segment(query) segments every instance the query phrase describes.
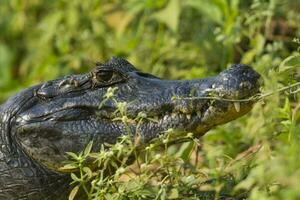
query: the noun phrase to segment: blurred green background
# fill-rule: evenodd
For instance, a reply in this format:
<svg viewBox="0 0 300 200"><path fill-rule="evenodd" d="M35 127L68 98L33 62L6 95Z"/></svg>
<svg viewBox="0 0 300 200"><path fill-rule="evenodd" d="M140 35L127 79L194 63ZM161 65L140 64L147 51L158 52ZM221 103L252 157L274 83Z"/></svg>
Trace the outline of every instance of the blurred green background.
<svg viewBox="0 0 300 200"><path fill-rule="evenodd" d="M241 62L250 64L263 73L275 67L281 59L296 49L297 45L291 40L299 34L299 5L296 1L224 0L214 0L210 1L202 0L131 0L127 1L115 0L92 0L83 2L79 0L68 1L64 0L55 1L47 0L0 0L0 7L0 97L2 101L16 91L34 84L60 76L72 73L80 73L92 68L96 61L105 61L114 56L120 56L126 58L140 69L170 79L203 77L214 74L225 68L231 63ZM263 57L267 53L271 56L270 61Z"/></svg>
<svg viewBox="0 0 300 200"><path fill-rule="evenodd" d="M88 1L74 0L70 1L64 0L0 0L0 102L25 87L68 74L85 72L93 68L96 61L104 62L113 56L124 57L140 69L167 79L189 79L209 76L216 74L233 63L249 64L262 74L265 83L262 92L273 91L280 87L300 81L299 71L300 61L299 53L300 41L300 2L293 0L126 0L92 0ZM249 189L249 199L300 199L300 128L299 123L300 109L299 94L276 94L257 104L247 116L212 131L203 138L203 169L211 177L227 174L234 176L238 181L237 189ZM263 144L262 148L255 156L251 164L241 165L230 170L224 167L240 153L258 144Z"/></svg>

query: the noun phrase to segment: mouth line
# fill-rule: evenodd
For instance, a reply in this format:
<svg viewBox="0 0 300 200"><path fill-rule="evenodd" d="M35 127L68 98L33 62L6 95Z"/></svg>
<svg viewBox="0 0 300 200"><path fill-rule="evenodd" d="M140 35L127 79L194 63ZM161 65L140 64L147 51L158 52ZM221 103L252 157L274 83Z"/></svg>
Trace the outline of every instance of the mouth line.
<svg viewBox="0 0 300 200"><path fill-rule="evenodd" d="M252 98L259 94L260 92L259 88L257 88L255 89L249 90L248 93L244 93L238 90L228 90L212 89L208 89L204 91L208 93L206 96L194 97L190 97L188 98L196 99L215 100L221 100L225 101L232 102L238 101L243 102L251 101L251 97ZM185 99L189 99L187 98L182 98Z"/></svg>
<svg viewBox="0 0 300 200"><path fill-rule="evenodd" d="M188 108L186 111L173 109L165 111L153 113L153 111L149 113L145 112L147 111L133 112L127 111L127 114L122 114L119 112L111 112L109 113L102 110L100 111L96 111L96 113L97 119L102 120L113 122L116 121L128 120L130 123L135 124L139 122L143 122L141 123L147 122L160 123L169 120L174 120L181 121L188 120L192 121L196 119L201 119L206 111L208 110L212 103L208 102L203 105L202 105L200 109L192 111L188 111ZM157 111L161 111L160 109L156 109Z"/></svg>
<svg viewBox="0 0 300 200"><path fill-rule="evenodd" d="M212 100L208 101L196 110L182 111L174 108L170 110L154 113L148 113L144 111L140 111L139 113L127 111L127 114L122 115L120 112L111 112L112 108L108 111L102 110L96 110L89 107L75 107L64 109L58 110L52 113L47 113L46 115L34 117L31 118L25 115L18 115L15 121L18 129L20 129L27 125L37 123L42 123L48 121L50 121L54 123L59 122L76 121L86 119L104 120L104 121L112 123L119 121L128 120L131 124L146 123L150 122L159 124L168 121L174 121L180 122L189 121L191 122L197 119L201 120L209 109L209 108L213 106L213 102L219 100ZM246 102L235 102L233 98L231 102L227 102L228 104L232 104L236 111L239 112L241 108L241 104ZM159 111L161 109L155 109ZM73 113L75 115L69 115Z"/></svg>

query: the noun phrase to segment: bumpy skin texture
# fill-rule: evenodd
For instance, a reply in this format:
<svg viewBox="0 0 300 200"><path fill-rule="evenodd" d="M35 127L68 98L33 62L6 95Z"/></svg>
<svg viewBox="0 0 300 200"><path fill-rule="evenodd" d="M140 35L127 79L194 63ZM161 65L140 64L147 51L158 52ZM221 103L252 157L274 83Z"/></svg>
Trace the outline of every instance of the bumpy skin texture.
<svg viewBox="0 0 300 200"><path fill-rule="evenodd" d="M65 159L65 152L79 152L92 139L96 147L103 143L114 143L118 137L129 132L134 135L137 133L141 134L141 141L146 143L157 137L165 131L171 128L178 132L193 132L196 136L200 136L216 125L222 124L237 118L250 111L254 102L250 101L235 103L228 101L201 99L209 96L220 97L228 99L244 99L259 93L259 74L249 67L242 65L235 65L214 77L203 79L179 81L162 80L152 75L140 72L124 59L115 58L104 64L98 64L94 70L87 74L68 76L26 89L10 99L0 107L0 199L26 199L30 200L51 199L68 199L70 177L59 170ZM116 112L117 102L127 102L126 114L131 120L142 114L154 120L143 119L139 125L133 120L128 122L129 131L122 122L114 119L121 116L120 112ZM103 101L109 87L117 87L114 97Z"/></svg>
<svg viewBox="0 0 300 200"><path fill-rule="evenodd" d="M18 200L45 199L60 199L61 195L67 191L69 186L69 177L65 175L56 173L45 168L37 163L25 154L11 134L12 127L11 126L13 119L17 114L30 107L33 102L32 99L32 90L39 87L35 87L31 89L23 91L10 99L8 102L0 107L0 200L9 200L14 199Z"/></svg>

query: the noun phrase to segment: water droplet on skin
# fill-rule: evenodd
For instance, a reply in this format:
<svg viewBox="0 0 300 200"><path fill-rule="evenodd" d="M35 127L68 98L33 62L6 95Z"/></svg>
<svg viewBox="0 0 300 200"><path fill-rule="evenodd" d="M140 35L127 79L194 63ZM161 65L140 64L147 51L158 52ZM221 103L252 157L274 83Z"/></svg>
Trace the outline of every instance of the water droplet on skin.
<svg viewBox="0 0 300 200"><path fill-rule="evenodd" d="M17 160L13 159L8 161L8 165L15 168L19 166L19 164Z"/></svg>
<svg viewBox="0 0 300 200"><path fill-rule="evenodd" d="M34 174L32 170L28 168L22 168L22 170L25 176L32 177Z"/></svg>

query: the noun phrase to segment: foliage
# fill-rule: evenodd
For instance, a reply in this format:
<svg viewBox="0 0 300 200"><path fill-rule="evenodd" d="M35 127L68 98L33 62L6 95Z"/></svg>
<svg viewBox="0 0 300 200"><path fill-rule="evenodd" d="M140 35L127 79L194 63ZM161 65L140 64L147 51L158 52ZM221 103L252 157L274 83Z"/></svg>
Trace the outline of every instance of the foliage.
<svg viewBox="0 0 300 200"><path fill-rule="evenodd" d="M84 72L92 68L95 61L104 61L113 56L125 57L140 69L168 79L198 78L213 75L224 69L231 63L240 62L251 65L262 74L264 81L263 92L268 93L280 87L292 84L300 81L299 70L300 24L300 3L292 0L253 0L249 1L233 0L156 0L106 0L74 1L2 0L0 4L0 102L19 90L42 81L67 74ZM256 104L252 112L246 116L231 123L216 128L199 140L194 139L181 145L150 145L141 153L136 142L124 136L113 146L104 146L101 152L89 152L89 147L81 154L70 154L72 162L66 167L80 170L72 173L74 187L71 196L84 189L91 199L96 196L111 199L172 199L188 198L217 199L223 197L236 199L241 198L270 200L283 199L300 199L300 139L299 132L300 108L298 87L287 93L277 93ZM90 157L96 159L96 166L90 166ZM138 160L131 166L127 161L133 158ZM167 133L161 141L168 138Z"/></svg>

